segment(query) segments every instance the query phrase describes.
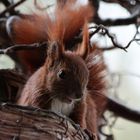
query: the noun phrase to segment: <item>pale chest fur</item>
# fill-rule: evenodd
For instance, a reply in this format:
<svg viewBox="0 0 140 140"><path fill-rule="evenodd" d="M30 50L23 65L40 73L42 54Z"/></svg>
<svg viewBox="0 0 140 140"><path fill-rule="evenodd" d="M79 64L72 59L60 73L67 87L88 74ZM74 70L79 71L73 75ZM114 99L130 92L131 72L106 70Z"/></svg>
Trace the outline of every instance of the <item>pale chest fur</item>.
<svg viewBox="0 0 140 140"><path fill-rule="evenodd" d="M70 104L62 102L58 99L53 99L51 105L51 111L58 112L64 115L69 116L72 111L74 107L74 102L70 103Z"/></svg>

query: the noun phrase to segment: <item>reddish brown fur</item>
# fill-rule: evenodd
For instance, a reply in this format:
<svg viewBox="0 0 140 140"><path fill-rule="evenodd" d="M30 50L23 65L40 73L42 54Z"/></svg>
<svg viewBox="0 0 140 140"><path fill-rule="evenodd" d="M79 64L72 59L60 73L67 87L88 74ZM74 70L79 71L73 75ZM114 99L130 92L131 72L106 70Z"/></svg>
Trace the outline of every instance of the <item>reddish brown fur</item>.
<svg viewBox="0 0 140 140"><path fill-rule="evenodd" d="M107 78L106 80L107 73L107 69L105 64L104 61L103 55L101 50L97 49L97 46L94 45L93 47L92 45L93 49L90 49L90 55L89 53L87 60L86 58L86 63L89 70L89 80L87 88L88 88L92 95L92 98L95 102L97 110L97 115L100 116L101 116L105 109L107 101L107 98L103 95L106 95L107 89Z"/></svg>
<svg viewBox="0 0 140 140"><path fill-rule="evenodd" d="M64 43L69 43L75 35L79 33L80 30L84 24L85 20L89 20L92 16L93 12L92 8L88 5L79 7L78 9L73 9L74 5L76 4L72 1L66 3L64 7L58 6L57 6L53 16L55 17L53 20L50 18L48 13L37 14L31 15L27 15L21 16L21 19L15 20L13 24L12 33L12 40L17 44L27 44L52 40L60 40L60 38L62 38ZM21 51L17 54L23 66L26 67L28 73L33 73L36 69L36 68L40 66L40 61L38 61L38 58L44 59L40 55L40 53L38 53L39 49L31 51ZM36 62L36 66L35 67L34 62Z"/></svg>
<svg viewBox="0 0 140 140"><path fill-rule="evenodd" d="M73 111L70 116L75 122L80 124L84 128L91 130L95 134L97 130L97 116L102 113L104 104L99 104L103 101L100 95L104 94L105 90L104 72L105 68L102 57L102 53L97 50L95 46L89 50L89 44L88 36L87 25L84 21L89 19L91 10L90 6L81 7L78 11L71 11L67 4L63 10L62 8L62 14L59 8L56 10L57 12L55 15L57 22L53 23L48 17L43 19L38 16L38 20L36 24L30 20L28 26L23 29L27 31L29 35L33 35L29 38L24 39L23 43L31 43L40 41L44 41L45 36L46 37L45 41L49 41L49 47L47 53L47 58L43 66L36 71L27 82L23 91L17 103L21 105L26 105L49 109L51 104L50 97L55 93L60 95L62 102L66 96L75 98L76 94L80 92L80 96L84 91L84 95L80 102L76 102ZM64 49L66 42L72 39L79 30L85 23L83 34L83 41L76 52L65 51ZM61 69L71 71L67 73L68 79L65 81L60 82L57 75ZM18 25L22 29L23 26L27 26L26 21L22 23L22 19ZM21 58L26 60L23 56L29 55L24 52ZM36 29L36 25L40 22L39 29ZM33 33L34 28L39 34ZM87 86L87 91L81 86ZM45 28L46 31L45 34L42 34ZM22 44L22 39L18 42ZM73 94L72 88L75 92L74 96ZM50 22L44 22L44 19ZM48 29L44 27L49 26ZM29 27L32 30L28 30ZM66 93L63 95L60 93ZM88 77L88 72L89 74L89 80ZM99 61L96 59L100 59Z"/></svg>
<svg viewBox="0 0 140 140"><path fill-rule="evenodd" d="M67 96L73 98L75 98L75 94L77 93L83 93L84 91L84 96L80 101L75 103L75 106L71 114L70 113L70 118L76 122L77 123L81 125L81 127L89 129L91 132L96 133L97 129L96 106L93 99L89 96L92 96L85 89L85 87L88 81L88 72L87 67L84 61L76 53L67 51L68 52L63 52L65 53L60 56L64 58L56 65L54 62L51 61L55 60L55 61L60 58L55 59L55 56L51 57L53 59L49 59L49 55L47 58L46 62L38 71L33 74L26 84L24 89L18 102L19 105L24 105L37 107L41 108L50 109L51 102L50 98L54 95L56 94L61 97L63 97L62 102L66 95ZM58 81L57 78L57 74L59 71L59 69L65 69L68 71L70 71L67 76L67 80L62 81ZM52 69L50 71L49 68L53 65ZM73 91L76 93L73 95ZM76 84L79 83L78 85Z"/></svg>

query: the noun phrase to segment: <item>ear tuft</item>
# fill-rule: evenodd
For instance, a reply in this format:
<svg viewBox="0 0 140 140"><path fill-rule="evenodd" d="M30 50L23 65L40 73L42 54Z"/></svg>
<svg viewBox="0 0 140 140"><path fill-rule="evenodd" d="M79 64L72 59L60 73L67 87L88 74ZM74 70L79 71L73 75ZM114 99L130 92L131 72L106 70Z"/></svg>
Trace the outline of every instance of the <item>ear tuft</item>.
<svg viewBox="0 0 140 140"><path fill-rule="evenodd" d="M79 55L84 59L86 59L88 55L89 51L89 39L88 26L86 21L83 28L83 38L82 43L78 48L78 53L77 51L78 55Z"/></svg>
<svg viewBox="0 0 140 140"><path fill-rule="evenodd" d="M53 57L59 57L59 48L60 46L58 42L54 41L51 43L50 44L48 50L48 56Z"/></svg>
<svg viewBox="0 0 140 140"><path fill-rule="evenodd" d="M54 42L51 42L48 48L47 55L47 61L48 59L47 63L48 63L51 68L57 60L58 63L61 59L63 55L63 50L64 52L63 45L62 44L56 41L52 41Z"/></svg>

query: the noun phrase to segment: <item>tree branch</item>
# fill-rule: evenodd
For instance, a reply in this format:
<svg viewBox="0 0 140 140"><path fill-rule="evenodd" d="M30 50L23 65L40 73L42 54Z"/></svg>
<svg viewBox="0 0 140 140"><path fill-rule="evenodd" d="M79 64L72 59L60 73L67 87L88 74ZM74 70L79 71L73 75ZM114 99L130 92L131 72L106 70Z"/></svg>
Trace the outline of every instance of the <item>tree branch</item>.
<svg viewBox="0 0 140 140"><path fill-rule="evenodd" d="M14 8L18 6L27 0L22 0L18 1L18 2L13 4L8 7L2 12L0 13L0 17L2 17L8 12L13 11L13 9L16 9Z"/></svg>
<svg viewBox="0 0 140 140"><path fill-rule="evenodd" d="M110 19L102 20L102 19L98 17L96 18L94 18L94 22L97 24L101 24L105 26L120 26L134 24L140 24L140 13L138 14L137 14L134 16L128 18L114 19L116 20Z"/></svg>
<svg viewBox="0 0 140 140"><path fill-rule="evenodd" d="M137 30L136 33L131 41L129 41L129 43L125 46L123 47L120 43L119 45L117 41L116 43L116 37L115 39L114 35L112 35L106 27L102 25L97 26L91 27L88 29L93 29L91 28L96 29L94 31L90 32L89 37L90 35L90 38L97 33L101 31L102 36L103 35L107 35L110 39L113 45L114 46L110 47L106 48L108 47L101 48L97 48L104 51L107 50L112 50L118 48L123 50L127 52L127 50L131 44L132 42L136 41L136 42L140 41L140 38L136 38L137 34L139 34L138 28L137 26Z"/></svg>
<svg viewBox="0 0 140 140"><path fill-rule="evenodd" d="M2 2L4 6L7 7L11 5L11 3L7 0L0 0L1 4Z"/></svg>
<svg viewBox="0 0 140 140"><path fill-rule="evenodd" d="M50 139L48 140L61 139L81 140L95 140L95 138L93 135L86 133L87 131L84 132L81 128L72 121L64 116L55 113L50 111L47 111L40 109L28 107L24 107L5 103L0 103L0 135L1 137L6 139L10 138L17 139L29 139L36 140L40 139L43 140Z"/></svg>
<svg viewBox="0 0 140 140"><path fill-rule="evenodd" d="M138 110L136 110L132 108L128 107L125 105L119 102L114 100L115 99L108 98L108 105L107 106L108 110L112 111L112 112L118 116L134 122L140 123L140 111Z"/></svg>
<svg viewBox="0 0 140 140"><path fill-rule="evenodd" d="M0 49L0 54L9 54L14 52L15 51L27 50L31 50L37 48L47 48L47 43L45 42L41 43L37 43L29 44L21 44L12 46L5 49Z"/></svg>

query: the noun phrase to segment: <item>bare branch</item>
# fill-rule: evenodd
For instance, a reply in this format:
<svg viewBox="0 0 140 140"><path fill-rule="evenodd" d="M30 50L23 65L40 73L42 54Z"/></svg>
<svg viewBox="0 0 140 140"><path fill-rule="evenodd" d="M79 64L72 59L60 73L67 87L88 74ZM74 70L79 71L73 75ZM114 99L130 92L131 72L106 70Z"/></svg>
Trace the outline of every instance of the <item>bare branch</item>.
<svg viewBox="0 0 140 140"><path fill-rule="evenodd" d="M11 5L11 3L7 0L0 0L1 4L2 2L4 6L7 7Z"/></svg>
<svg viewBox="0 0 140 140"><path fill-rule="evenodd" d="M103 20L99 17L95 18L94 21L96 24L101 24L105 26L120 26L134 24L140 24L139 20L140 22L140 13L139 13L134 16L128 18L114 19L116 20L110 19Z"/></svg>
<svg viewBox="0 0 140 140"><path fill-rule="evenodd" d="M116 41L116 37L115 39L114 35L112 35L106 27L102 25L98 25L100 26L91 27L88 29L93 29L91 28L96 29L94 31L90 32L90 37L91 37L100 31L102 31L100 32L104 35L107 35L110 39L113 45L113 46L108 48L106 47L102 48L98 48L104 51L107 50L112 50L118 48L123 50L127 52L127 50L131 44L132 42L136 41L140 41L140 38L137 39L136 37L138 33L139 35L138 28L136 32L136 33L131 41L129 41L129 42L124 48L120 43L119 45Z"/></svg>
<svg viewBox="0 0 140 140"><path fill-rule="evenodd" d="M107 108L118 116L125 118L125 119L139 123L140 123L140 111L138 110L136 110L123 104L118 101L116 101L113 99L107 98L109 99L108 102ZM115 111L114 109L115 107Z"/></svg>
<svg viewBox="0 0 140 140"><path fill-rule="evenodd" d="M102 116L102 124L99 125L98 129L100 134L104 136L104 138L105 136L107 140L114 140L114 136L111 130L113 129L109 128L110 132L110 134L107 134L103 131L104 127L109 127L109 123L108 118L107 120L104 114Z"/></svg>
<svg viewBox="0 0 140 140"><path fill-rule="evenodd" d="M2 17L8 12L13 11L11 10L16 9L14 8L18 6L27 0L22 0L18 1L18 2L13 4L8 7L1 13L0 12L0 17Z"/></svg>
<svg viewBox="0 0 140 140"><path fill-rule="evenodd" d="M43 47L47 48L47 43L45 42L41 43L37 43L31 44L21 44L12 46L5 49L0 49L0 54L9 54L14 52L15 51L27 50L31 50L35 48L45 48Z"/></svg>
<svg viewBox="0 0 140 140"><path fill-rule="evenodd" d="M139 13L140 11L140 1L138 0L102 0L102 1L110 3L116 3L123 7L127 10L132 14Z"/></svg>

